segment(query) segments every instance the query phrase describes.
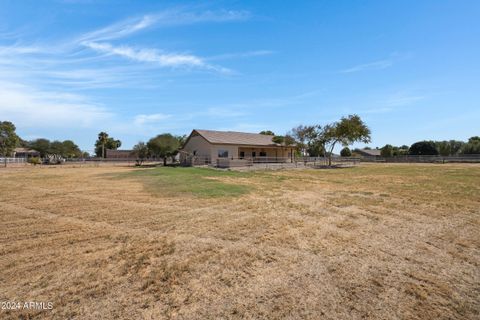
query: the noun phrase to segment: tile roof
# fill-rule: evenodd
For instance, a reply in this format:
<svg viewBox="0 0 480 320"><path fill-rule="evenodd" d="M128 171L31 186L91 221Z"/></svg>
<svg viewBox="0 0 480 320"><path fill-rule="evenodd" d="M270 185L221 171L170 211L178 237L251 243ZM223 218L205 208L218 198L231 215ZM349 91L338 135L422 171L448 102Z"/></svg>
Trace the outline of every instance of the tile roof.
<svg viewBox="0 0 480 320"><path fill-rule="evenodd" d="M274 136L270 135L266 135L251 133L228 131L199 130L194 129L191 134L197 133L207 140L208 142L216 144L225 144L248 145L271 146L279 146L276 144L271 140Z"/></svg>

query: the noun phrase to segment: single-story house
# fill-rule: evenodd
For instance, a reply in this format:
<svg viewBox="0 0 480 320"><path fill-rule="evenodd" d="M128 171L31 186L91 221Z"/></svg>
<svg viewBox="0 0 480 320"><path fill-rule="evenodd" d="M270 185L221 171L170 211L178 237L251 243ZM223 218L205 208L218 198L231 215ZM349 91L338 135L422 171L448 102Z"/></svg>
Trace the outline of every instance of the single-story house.
<svg viewBox="0 0 480 320"><path fill-rule="evenodd" d="M40 156L40 152L37 151L32 149L24 148L15 148L13 153L13 157L16 158L23 158L38 157Z"/></svg>
<svg viewBox="0 0 480 320"><path fill-rule="evenodd" d="M194 129L185 142L180 152L180 161L183 163L204 164L217 163L217 159L243 159L255 162L291 162L294 155L295 146L285 146L272 141L274 136L251 133L227 131L202 130Z"/></svg>
<svg viewBox="0 0 480 320"><path fill-rule="evenodd" d="M381 150L379 149L355 149L354 152L364 157L380 157L381 155Z"/></svg>

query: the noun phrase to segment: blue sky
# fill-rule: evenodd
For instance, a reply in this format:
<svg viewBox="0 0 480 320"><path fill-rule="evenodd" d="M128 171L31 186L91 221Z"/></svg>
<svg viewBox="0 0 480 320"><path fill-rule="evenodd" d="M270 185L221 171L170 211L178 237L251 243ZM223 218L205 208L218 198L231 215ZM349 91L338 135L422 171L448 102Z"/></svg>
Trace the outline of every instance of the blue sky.
<svg viewBox="0 0 480 320"><path fill-rule="evenodd" d="M104 131L123 141L123 149L160 133L188 134L193 128L257 132L266 128L282 135L298 124L324 124L353 113L359 114L372 129L372 146L411 144L419 140L467 139L480 133L480 1L404 1L211 1L205 2L133 1L25 1L1 0L0 5L0 120L12 120L23 138L73 139L82 149L91 151L98 132Z"/></svg>

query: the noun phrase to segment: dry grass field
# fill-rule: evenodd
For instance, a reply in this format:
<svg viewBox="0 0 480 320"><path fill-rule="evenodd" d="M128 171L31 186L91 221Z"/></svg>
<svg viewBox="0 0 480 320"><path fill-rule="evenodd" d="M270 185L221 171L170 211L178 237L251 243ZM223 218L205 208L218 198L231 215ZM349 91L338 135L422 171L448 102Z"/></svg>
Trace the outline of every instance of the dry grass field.
<svg viewBox="0 0 480 320"><path fill-rule="evenodd" d="M178 168L137 169L124 167L41 167L0 169L0 301L32 301L53 303L53 310L0 310L1 319L305 319L480 319L480 165L380 165L328 170L291 170L271 172L223 172L206 169Z"/></svg>

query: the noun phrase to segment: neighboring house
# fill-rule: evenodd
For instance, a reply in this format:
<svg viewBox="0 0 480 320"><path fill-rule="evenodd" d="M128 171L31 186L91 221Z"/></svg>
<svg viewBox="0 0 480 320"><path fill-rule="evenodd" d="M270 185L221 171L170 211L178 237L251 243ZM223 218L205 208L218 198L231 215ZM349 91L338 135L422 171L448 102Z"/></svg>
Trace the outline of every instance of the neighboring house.
<svg viewBox="0 0 480 320"><path fill-rule="evenodd" d="M136 155L134 153L133 155L133 150L117 150L107 149L106 152L106 158L113 159L136 159Z"/></svg>
<svg viewBox="0 0 480 320"><path fill-rule="evenodd" d="M380 157L381 155L381 150L379 149L355 149L354 152L361 156L366 157Z"/></svg>
<svg viewBox="0 0 480 320"><path fill-rule="evenodd" d="M41 154L37 151L32 149L24 148L15 148L13 153L13 157L16 158L20 158L39 157L40 155Z"/></svg>
<svg viewBox="0 0 480 320"><path fill-rule="evenodd" d="M195 164L206 163L216 163L218 159L246 159L261 162L267 162L292 161L295 146L284 146L273 142L272 139L275 136L250 133L227 131L199 130L194 129L184 144L180 152L180 161L183 163L190 161Z"/></svg>

